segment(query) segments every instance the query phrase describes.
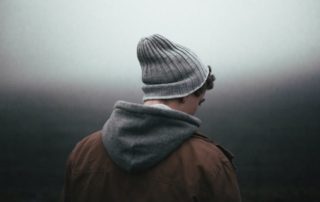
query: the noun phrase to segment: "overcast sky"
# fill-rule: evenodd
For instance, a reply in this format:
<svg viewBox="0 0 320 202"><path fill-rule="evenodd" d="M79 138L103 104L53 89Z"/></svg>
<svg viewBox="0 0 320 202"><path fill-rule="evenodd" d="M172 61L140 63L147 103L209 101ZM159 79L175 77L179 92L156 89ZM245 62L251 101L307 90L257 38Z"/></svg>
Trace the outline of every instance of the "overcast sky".
<svg viewBox="0 0 320 202"><path fill-rule="evenodd" d="M136 54L136 45L140 38L154 33L158 33L193 50L203 61L213 67L218 80L225 83L237 81L246 82L252 84L258 81L270 82L274 79L302 74L311 73L320 69L320 0L314 0L167 0L68 0L0 0L0 84L8 86L40 86L71 85L78 86L97 85L120 85L141 86L140 69Z"/></svg>

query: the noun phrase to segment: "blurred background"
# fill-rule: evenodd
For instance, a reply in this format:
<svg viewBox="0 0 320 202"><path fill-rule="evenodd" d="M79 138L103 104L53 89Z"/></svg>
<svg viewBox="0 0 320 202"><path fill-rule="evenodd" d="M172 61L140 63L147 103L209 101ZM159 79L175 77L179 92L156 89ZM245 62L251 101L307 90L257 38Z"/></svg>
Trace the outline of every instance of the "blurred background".
<svg viewBox="0 0 320 202"><path fill-rule="evenodd" d="M201 131L234 153L238 176L244 202L262 201L320 201L320 182L319 141L320 127L319 123L320 103L320 0L259 0L243 0L239 1L225 0L170 0L91 0L48 1L38 0L0 0L0 201L57 201L62 188L66 158L77 142L90 133L100 129L108 117L116 100L123 100L141 103L141 77L139 64L136 55L136 45L141 37L158 33L193 50L207 64L211 65L216 76L215 89L207 94L206 100L197 115L203 121Z"/></svg>

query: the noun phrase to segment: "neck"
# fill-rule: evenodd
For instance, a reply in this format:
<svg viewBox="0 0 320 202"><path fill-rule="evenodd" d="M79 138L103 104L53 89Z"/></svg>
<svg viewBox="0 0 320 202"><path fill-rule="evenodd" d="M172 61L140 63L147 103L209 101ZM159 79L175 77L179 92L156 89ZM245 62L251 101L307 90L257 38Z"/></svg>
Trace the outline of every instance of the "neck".
<svg viewBox="0 0 320 202"><path fill-rule="evenodd" d="M144 105L151 105L160 104L164 104L170 107L168 104L169 103L163 100L146 100L145 102L144 100Z"/></svg>
<svg viewBox="0 0 320 202"><path fill-rule="evenodd" d="M156 100L148 100L144 101L144 105L148 105L163 104L171 108L172 109L173 109L177 110L182 111L180 105L179 101L175 100L158 100L154 99Z"/></svg>

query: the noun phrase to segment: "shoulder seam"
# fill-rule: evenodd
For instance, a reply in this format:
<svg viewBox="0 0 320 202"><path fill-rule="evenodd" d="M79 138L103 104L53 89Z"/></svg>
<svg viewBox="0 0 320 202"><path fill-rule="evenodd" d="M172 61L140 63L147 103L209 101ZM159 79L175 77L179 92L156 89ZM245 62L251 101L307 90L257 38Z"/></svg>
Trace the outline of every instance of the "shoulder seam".
<svg viewBox="0 0 320 202"><path fill-rule="evenodd" d="M227 158L234 168L236 167L234 165L233 162L234 155L229 150L220 145L216 143L212 140L206 136L198 132L195 132L192 137L198 138L204 140L205 142L213 144L213 145L219 149L226 158Z"/></svg>

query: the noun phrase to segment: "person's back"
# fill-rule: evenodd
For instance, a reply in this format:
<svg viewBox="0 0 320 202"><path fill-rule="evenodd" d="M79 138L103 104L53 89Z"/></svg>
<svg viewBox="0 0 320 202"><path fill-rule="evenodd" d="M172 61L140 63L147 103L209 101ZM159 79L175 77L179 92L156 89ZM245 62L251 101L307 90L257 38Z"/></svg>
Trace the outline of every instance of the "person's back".
<svg viewBox="0 0 320 202"><path fill-rule="evenodd" d="M203 65L191 51L179 45L173 43L159 35L153 35L140 41L138 45L138 57L142 68L144 85L144 104L138 104L120 101L115 104L113 111L102 130L92 134L80 141L72 152L68 161L63 198L64 201L112 201L116 202L135 201L226 201L241 201L235 172L230 160L231 154L215 144L207 138L197 132L201 121L193 115L204 100L205 91L212 88L214 79L210 68Z"/></svg>

